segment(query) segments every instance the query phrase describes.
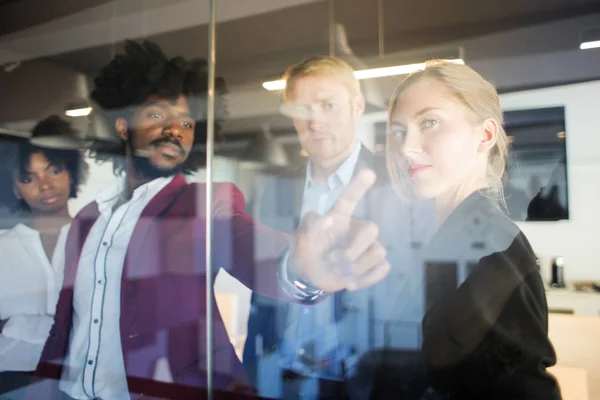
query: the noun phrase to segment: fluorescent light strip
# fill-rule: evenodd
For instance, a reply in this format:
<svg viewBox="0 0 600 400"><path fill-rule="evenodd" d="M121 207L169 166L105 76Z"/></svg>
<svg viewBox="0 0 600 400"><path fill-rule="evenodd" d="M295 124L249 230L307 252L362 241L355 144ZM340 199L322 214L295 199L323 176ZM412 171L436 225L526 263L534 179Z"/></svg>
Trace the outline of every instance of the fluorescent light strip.
<svg viewBox="0 0 600 400"><path fill-rule="evenodd" d="M71 109L66 111L65 114L70 117L76 117L85 116L89 115L93 108L89 107L85 107L87 108Z"/></svg>
<svg viewBox="0 0 600 400"><path fill-rule="evenodd" d="M583 42L580 45L580 49L583 50L596 48L600 48L600 40L595 41Z"/></svg>
<svg viewBox="0 0 600 400"><path fill-rule="evenodd" d="M362 70L356 71L353 73L358 80L399 75L409 74L426 68L426 63L417 63L413 64ZM270 91L279 90L283 90L287 83L283 80L276 80L274 81L268 81L263 83L262 85L265 89ZM451 59L445 61L456 64L464 64L464 60L460 59Z"/></svg>
<svg viewBox="0 0 600 400"><path fill-rule="evenodd" d="M272 91L278 90L282 90L286 87L286 83L285 80L274 80L276 81L271 81L263 82L262 86L267 90Z"/></svg>

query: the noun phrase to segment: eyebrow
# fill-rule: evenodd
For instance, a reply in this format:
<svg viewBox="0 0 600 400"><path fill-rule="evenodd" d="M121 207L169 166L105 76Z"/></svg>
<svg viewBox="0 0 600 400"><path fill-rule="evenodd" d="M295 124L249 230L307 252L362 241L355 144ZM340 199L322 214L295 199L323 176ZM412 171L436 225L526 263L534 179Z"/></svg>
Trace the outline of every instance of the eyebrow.
<svg viewBox="0 0 600 400"><path fill-rule="evenodd" d="M21 172L23 174L29 174L33 173L29 167L30 166L24 166ZM50 161L44 169L44 171L48 171L49 169L53 167L55 167L59 166L51 162Z"/></svg>
<svg viewBox="0 0 600 400"><path fill-rule="evenodd" d="M47 171L53 167L58 167L60 166L54 163L50 162L49 162L47 166L46 166L44 170Z"/></svg>
<svg viewBox="0 0 600 400"><path fill-rule="evenodd" d="M442 108L438 107L426 107L414 114L413 118L419 117L420 116L428 112L434 110L438 110Z"/></svg>

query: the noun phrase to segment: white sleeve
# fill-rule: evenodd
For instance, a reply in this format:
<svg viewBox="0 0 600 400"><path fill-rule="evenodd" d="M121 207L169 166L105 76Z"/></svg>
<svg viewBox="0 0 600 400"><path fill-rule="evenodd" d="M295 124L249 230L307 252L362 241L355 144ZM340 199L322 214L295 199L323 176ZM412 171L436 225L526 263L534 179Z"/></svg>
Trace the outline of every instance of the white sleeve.
<svg viewBox="0 0 600 400"><path fill-rule="evenodd" d="M0 333L0 372L7 371L35 371L43 350L44 344L34 344L15 339L9 338Z"/></svg>
<svg viewBox="0 0 600 400"><path fill-rule="evenodd" d="M2 335L8 338L30 343L44 345L48 337L51 328L54 322L54 317L49 315L16 315L9 318L2 330Z"/></svg>

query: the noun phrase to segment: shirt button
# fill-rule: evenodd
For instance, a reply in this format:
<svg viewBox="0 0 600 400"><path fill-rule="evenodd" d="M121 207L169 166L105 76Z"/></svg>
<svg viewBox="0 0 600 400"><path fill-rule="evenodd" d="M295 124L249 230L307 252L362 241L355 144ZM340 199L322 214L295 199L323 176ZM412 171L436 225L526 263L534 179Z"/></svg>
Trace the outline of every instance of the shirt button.
<svg viewBox="0 0 600 400"><path fill-rule="evenodd" d="M91 365L93 364L93 360L88 360L88 364Z"/></svg>
<svg viewBox="0 0 600 400"><path fill-rule="evenodd" d="M299 355L304 355L305 351L304 349L299 349L298 352Z"/></svg>
<svg viewBox="0 0 600 400"><path fill-rule="evenodd" d="M108 245L108 241L107 243L106 241L101 244L105 247Z"/></svg>
<svg viewBox="0 0 600 400"><path fill-rule="evenodd" d="M98 280L97 282L100 286L101 285L103 281L102 280Z"/></svg>
<svg viewBox="0 0 600 400"><path fill-rule="evenodd" d="M98 319L94 319L93 323L94 322L96 324L100 321Z"/></svg>

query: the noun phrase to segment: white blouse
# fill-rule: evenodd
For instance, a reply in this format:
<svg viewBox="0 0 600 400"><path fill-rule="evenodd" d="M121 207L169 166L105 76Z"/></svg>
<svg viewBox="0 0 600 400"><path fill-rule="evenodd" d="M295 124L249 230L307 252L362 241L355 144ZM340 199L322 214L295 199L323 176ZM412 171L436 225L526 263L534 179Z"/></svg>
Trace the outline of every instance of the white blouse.
<svg viewBox="0 0 600 400"><path fill-rule="evenodd" d="M0 234L0 320L8 320L0 334L0 371L26 371L35 369L38 362L50 329L53 323L53 318L64 276L65 248L69 225L62 226L51 261L46 255L39 232L23 224L18 224L13 228Z"/></svg>

